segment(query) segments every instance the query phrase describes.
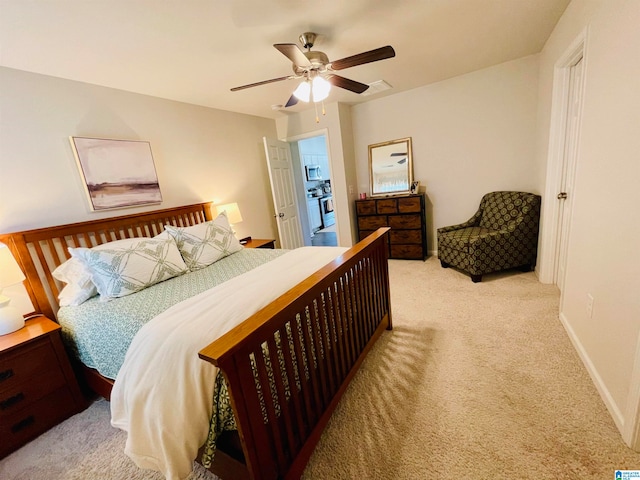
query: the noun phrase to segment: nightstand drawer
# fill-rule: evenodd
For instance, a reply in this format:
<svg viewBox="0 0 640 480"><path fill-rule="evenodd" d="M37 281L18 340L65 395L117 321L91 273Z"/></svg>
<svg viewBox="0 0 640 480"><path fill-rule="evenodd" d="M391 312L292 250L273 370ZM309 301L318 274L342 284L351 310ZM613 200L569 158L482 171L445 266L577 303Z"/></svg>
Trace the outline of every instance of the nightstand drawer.
<svg viewBox="0 0 640 480"><path fill-rule="evenodd" d="M32 381L34 376L39 374L52 372L53 370L60 371L59 363L48 337L44 337L30 343L15 351L2 356L0 360L0 398L4 397L7 392L11 391L21 384Z"/></svg>
<svg viewBox="0 0 640 480"><path fill-rule="evenodd" d="M37 401L15 412L11 416L0 418L0 437L2 441L0 445L0 458L11 452L32 438L42 433L77 411L73 396L69 389L65 386Z"/></svg>
<svg viewBox="0 0 640 480"><path fill-rule="evenodd" d="M20 383L16 384L0 393L0 419L4 424L5 419L16 411L21 409L65 385L66 380L62 371L56 364L52 364L48 371L43 371L31 377Z"/></svg>

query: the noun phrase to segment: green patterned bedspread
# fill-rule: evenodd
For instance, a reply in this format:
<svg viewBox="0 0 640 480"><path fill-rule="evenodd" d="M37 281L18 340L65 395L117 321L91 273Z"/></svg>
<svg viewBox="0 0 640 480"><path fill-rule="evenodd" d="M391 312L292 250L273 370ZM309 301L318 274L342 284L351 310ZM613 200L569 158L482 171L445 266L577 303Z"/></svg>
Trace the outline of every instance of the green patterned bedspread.
<svg viewBox="0 0 640 480"><path fill-rule="evenodd" d="M134 336L142 326L167 308L252 269L285 253L288 250L258 249L245 249L222 259L207 267L157 284L134 294L106 302L100 301L97 296L76 307L61 307L58 313L58 320L61 326L64 340L83 364L95 369L107 378L115 379L125 357L126 352Z"/></svg>

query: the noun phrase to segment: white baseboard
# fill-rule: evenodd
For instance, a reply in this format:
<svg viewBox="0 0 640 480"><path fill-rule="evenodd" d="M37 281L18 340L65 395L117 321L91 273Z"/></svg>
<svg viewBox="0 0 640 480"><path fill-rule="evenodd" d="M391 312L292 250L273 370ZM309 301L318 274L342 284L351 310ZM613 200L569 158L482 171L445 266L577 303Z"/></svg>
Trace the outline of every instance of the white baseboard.
<svg viewBox="0 0 640 480"><path fill-rule="evenodd" d="M623 437L625 437L625 419L623 414L606 387L603 381L571 326L565 316L561 312L560 320L572 343L582 361L608 410L612 417L616 426Z"/></svg>

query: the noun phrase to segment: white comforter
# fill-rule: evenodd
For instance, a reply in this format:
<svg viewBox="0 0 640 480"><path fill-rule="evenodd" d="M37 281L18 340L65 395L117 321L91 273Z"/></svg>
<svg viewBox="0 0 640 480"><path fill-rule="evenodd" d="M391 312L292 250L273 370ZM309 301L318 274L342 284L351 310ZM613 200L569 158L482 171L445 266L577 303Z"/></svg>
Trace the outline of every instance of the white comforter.
<svg viewBox="0 0 640 480"><path fill-rule="evenodd" d="M206 441L212 408L213 389L217 368L197 356L198 351L345 251L343 247L303 247L282 255L274 260L176 305L151 320L135 336L116 379L111 398L112 425L128 432L125 452L138 466L162 472L167 479L185 479L191 471L198 449Z"/></svg>

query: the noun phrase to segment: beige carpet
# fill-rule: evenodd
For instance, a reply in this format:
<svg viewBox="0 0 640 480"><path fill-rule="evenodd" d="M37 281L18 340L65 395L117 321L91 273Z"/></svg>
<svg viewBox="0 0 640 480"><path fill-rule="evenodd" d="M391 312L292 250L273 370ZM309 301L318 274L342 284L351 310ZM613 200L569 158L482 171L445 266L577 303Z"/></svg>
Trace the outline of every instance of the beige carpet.
<svg viewBox="0 0 640 480"><path fill-rule="evenodd" d="M394 330L384 334L371 352L336 411L303 476L306 480L325 479L614 479L614 469L640 469L640 456L626 447L557 318L559 293L555 287L538 284L534 273L507 273L485 277L482 283L473 284L468 277L451 269L441 269L435 257L426 262L390 260ZM124 434L109 427L108 404L99 400L84 412L63 423L0 462L0 478L39 480L76 479L160 479L160 475L138 469L122 453ZM198 468L192 479L213 479L212 475Z"/></svg>

